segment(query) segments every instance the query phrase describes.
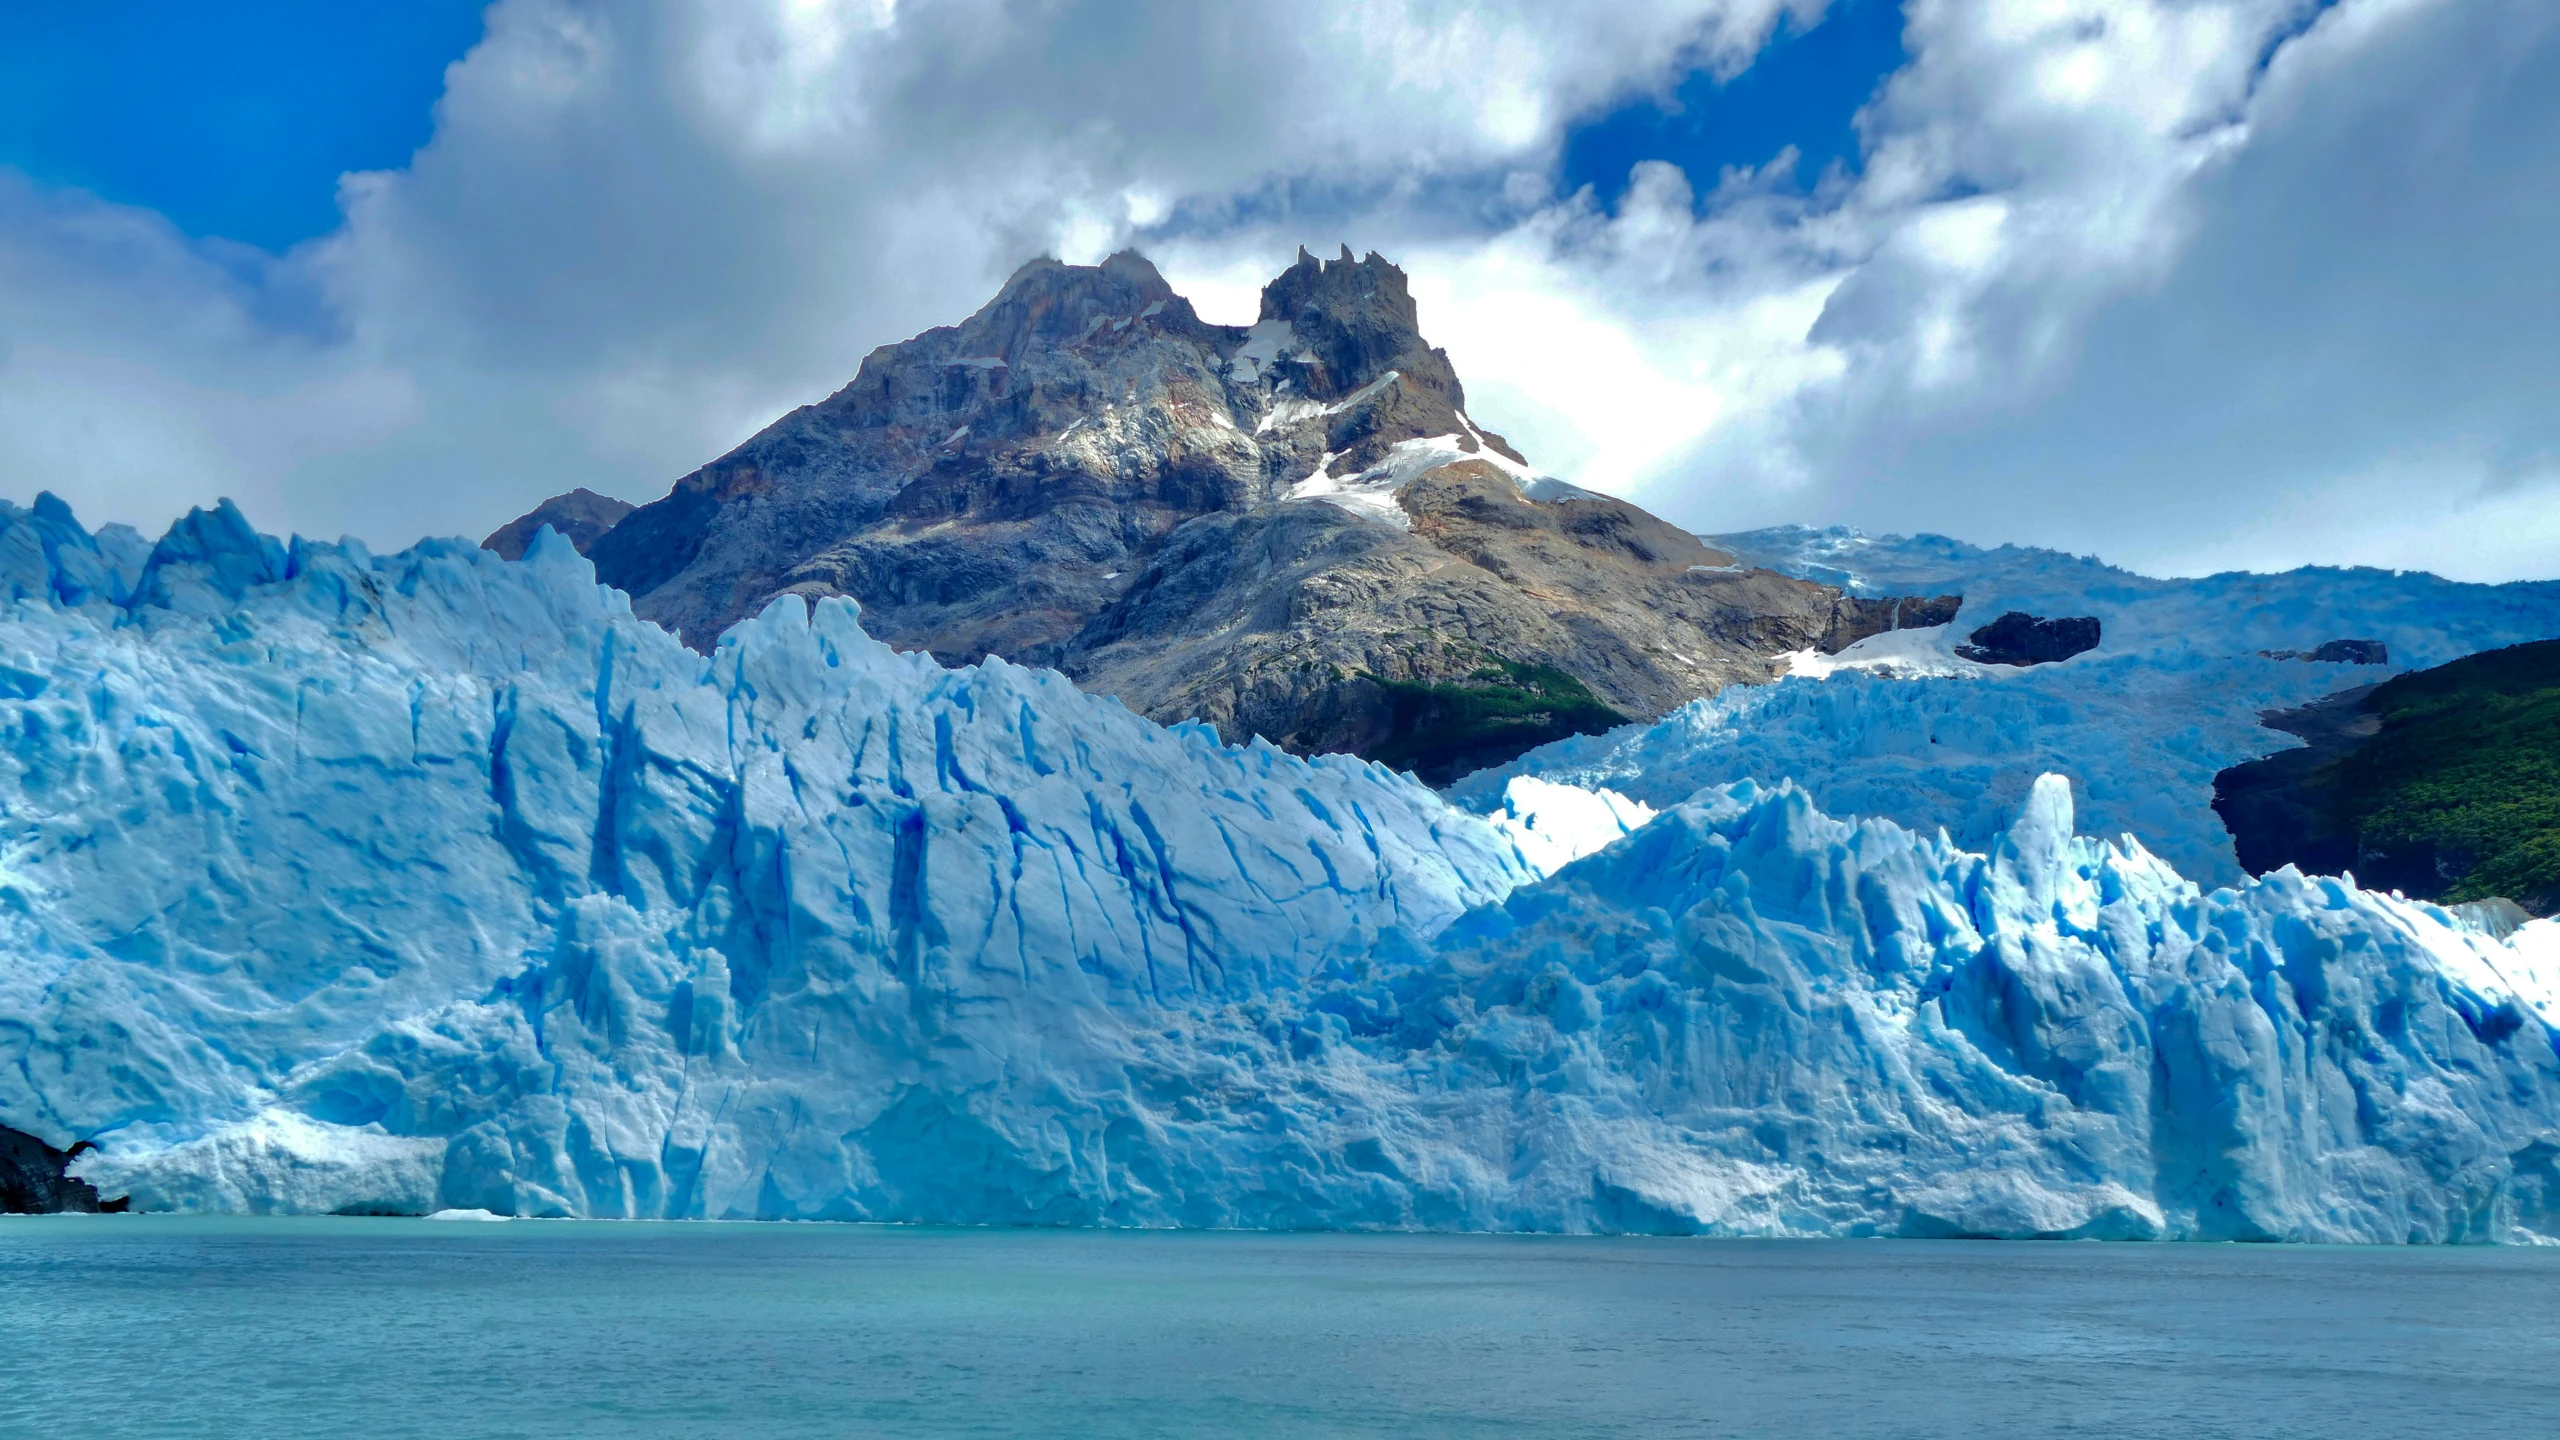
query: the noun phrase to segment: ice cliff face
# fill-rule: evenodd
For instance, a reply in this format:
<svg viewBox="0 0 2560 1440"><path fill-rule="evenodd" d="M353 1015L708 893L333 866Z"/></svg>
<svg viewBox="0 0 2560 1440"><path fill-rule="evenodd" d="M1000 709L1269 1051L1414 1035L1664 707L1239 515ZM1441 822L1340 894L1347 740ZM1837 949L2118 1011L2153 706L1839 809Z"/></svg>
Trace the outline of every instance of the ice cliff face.
<svg viewBox="0 0 2560 1440"><path fill-rule="evenodd" d="M1178 1225L2406 1239L2560 1238L2560 985L2549 924L2496 941L2438 910L2290 877L2204 895L2142 850L2075 839L2067 787L2043 781L1986 854L1880 822L1828 819L1795 787L1732 786L1666 809L1527 782L1482 821L1373 766L1223 746L1002 662L952 671L865 638L850 602L782 600L700 657L642 621L555 535L515 564L448 542L377 560L355 547L265 541L228 507L189 518L138 564L57 516L0 617L0 1122L59 1149L90 1140L78 1172L141 1206Z"/></svg>
<svg viewBox="0 0 2560 1440"><path fill-rule="evenodd" d="M2485 939L2443 912L2291 875L2204 895L2142 849L2075 838L2067 784L2047 776L1986 856L1879 821L1830 820L1793 786L1712 791L1590 859L1452 927L1427 978L1407 979L1402 992L1450 1029L1434 1041L1451 1100L1507 1101L1510 1134L1551 1160L1529 1171L1545 1203L1611 1228L1764 1233L2429 1240L2547 1237L2560 1222L2560 1075L2549 1025L2560 1016L2560 972L2538 931L2524 948Z"/></svg>
<svg viewBox="0 0 2560 1440"><path fill-rule="evenodd" d="M376 561L355 549L262 541L230 507L182 522L133 587L165 604L19 602L3 623L7 911L0 913L0 1122L52 1140L97 1139L100 1169L150 1203L242 1208L419 1208L437 1200L576 1213L1052 1213L1020 1172L970 1161L971 1107L1017 1083L1074 1111L1086 1083L1126 1090L1139 1055L1171 1048L1166 1017L1251 1001L1428 934L1531 874L1500 835L1404 779L1352 760L1303 761L1145 722L1046 673L898 657L860 633L851 603L780 601L704 659L642 622L555 536L518 565L451 543ZM1033 1125L1015 1162L1072 1177L1068 1134Z"/></svg>

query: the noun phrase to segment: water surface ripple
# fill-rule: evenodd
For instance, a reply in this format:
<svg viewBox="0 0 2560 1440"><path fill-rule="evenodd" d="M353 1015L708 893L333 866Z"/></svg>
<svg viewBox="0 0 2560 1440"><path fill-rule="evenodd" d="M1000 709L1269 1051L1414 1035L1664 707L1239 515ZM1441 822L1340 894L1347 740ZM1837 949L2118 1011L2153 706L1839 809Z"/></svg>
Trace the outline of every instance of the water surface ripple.
<svg viewBox="0 0 2560 1440"><path fill-rule="evenodd" d="M972 1436L2290 1436L2560 1433L2560 1251L1062 1232L831 1226L141 1217L0 1218L0 1435L345 1437Z"/></svg>

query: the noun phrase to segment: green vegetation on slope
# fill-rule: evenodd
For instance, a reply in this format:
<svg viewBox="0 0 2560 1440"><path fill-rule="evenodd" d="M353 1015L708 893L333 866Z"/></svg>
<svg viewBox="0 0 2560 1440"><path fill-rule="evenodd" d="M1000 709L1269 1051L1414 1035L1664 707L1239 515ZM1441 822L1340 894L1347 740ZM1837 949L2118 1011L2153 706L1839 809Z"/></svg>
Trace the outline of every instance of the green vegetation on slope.
<svg viewBox="0 0 2560 1440"><path fill-rule="evenodd" d="M2388 681L2377 688L2364 707L2382 722L2374 737L2326 767L2318 779L2325 821L2340 833L2356 836L2360 879L2454 902L2505 896L2542 915L2560 908L2560 641L2542 641L2491 651Z"/></svg>
<svg viewBox="0 0 2560 1440"><path fill-rule="evenodd" d="M1443 785L1470 771L1505 762L1537 746L1572 735L1602 732L1628 723L1628 718L1600 701L1578 678L1551 666L1518 663L1495 657L1463 683L1375 680L1387 692L1393 713L1389 737L1367 750L1366 758L1415 773L1428 784Z"/></svg>

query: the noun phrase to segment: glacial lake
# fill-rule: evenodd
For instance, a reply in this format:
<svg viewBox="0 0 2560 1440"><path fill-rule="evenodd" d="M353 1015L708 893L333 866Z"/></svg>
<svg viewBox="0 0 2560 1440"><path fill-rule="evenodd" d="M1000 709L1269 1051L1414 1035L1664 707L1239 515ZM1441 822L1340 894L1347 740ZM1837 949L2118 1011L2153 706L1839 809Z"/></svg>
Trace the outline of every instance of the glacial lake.
<svg viewBox="0 0 2560 1440"><path fill-rule="evenodd" d="M1062 1232L880 1227L117 1216L0 1218L0 1435L103 1437L1216 1436L2288 1436L2560 1434L2560 1251Z"/></svg>

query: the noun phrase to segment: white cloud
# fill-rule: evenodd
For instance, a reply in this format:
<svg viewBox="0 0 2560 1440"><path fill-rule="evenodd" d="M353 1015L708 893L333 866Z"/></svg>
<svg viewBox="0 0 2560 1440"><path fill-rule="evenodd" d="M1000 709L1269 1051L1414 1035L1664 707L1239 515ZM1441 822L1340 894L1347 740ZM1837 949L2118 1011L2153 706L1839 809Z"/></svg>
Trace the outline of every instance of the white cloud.
<svg viewBox="0 0 2560 1440"><path fill-rule="evenodd" d="M154 525L213 492L235 493L266 524L401 540L422 530L479 532L540 496L577 483L644 498L781 412L841 385L870 347L967 314L1020 261L1045 250L1090 259L1166 213L1249 202L1275 184L1375 195L1521 160L1540 164L1561 118L1629 88L1668 85L1689 55L1743 61L1790 0L1599 0L1562 15L1544 4L1382 0L1289 7L1114 3L657 0L501 0L482 44L449 70L433 139L403 170L346 177L343 229L286 257L232 268L147 217L21 185L0 196L0 263L11 357L0 362L0 484L56 487L89 515ZM303 312L279 325L277 296Z"/></svg>
<svg viewBox="0 0 2560 1440"><path fill-rule="evenodd" d="M2487 577L2560 574L2560 512L2547 503L2560 449L2560 360L2547 339L2560 325L2560 288L2547 261L2547 236L2560 231L2560 11L2534 0L2348 0L2275 54L2255 92L2184 170L2167 168L2147 248L2139 225L2092 206L2099 233L2077 251L2116 258L2123 280L2111 286L2070 271L2057 229L2034 242L2054 254L1991 293L2020 333L2041 324L2051 337L2015 347L2030 363L1953 418L1900 400L1861 397L1815 462L1834 478L1894 462L1889 481L1823 496L1826 507L1878 522L2048 540L2162 570L2354 560ZM2219 87L2199 87L2199 113L2210 113Z"/></svg>
<svg viewBox="0 0 2560 1440"><path fill-rule="evenodd" d="M398 543L423 530L473 533L576 483L644 499L781 412L841 385L870 347L961 317L1031 253L1089 259L1138 233L1212 318L1247 319L1257 286L1301 244L1381 249L1411 270L1429 334L1452 350L1477 411L1550 467L1712 527L1804 518L2060 543L2165 566L2352 558L2486 573L2550 573L2554 285L2544 255L2560 190L2560 16L2540 0L2346 0L2296 38L2305 0L1911 0L1908 65L1865 113L1861 173L1805 190L1786 156L1716 177L1647 165L1615 208L1551 193L1556 141L1572 116L1672 83L1689 64L1738 69L1798 0L1338 1L1293 6L930 0L502 0L483 44L450 71L433 141L401 170L346 179L344 229L278 260L190 243L149 216L0 181L0 487L59 489L88 515L154 525L212 493L236 494L263 523Z"/></svg>

